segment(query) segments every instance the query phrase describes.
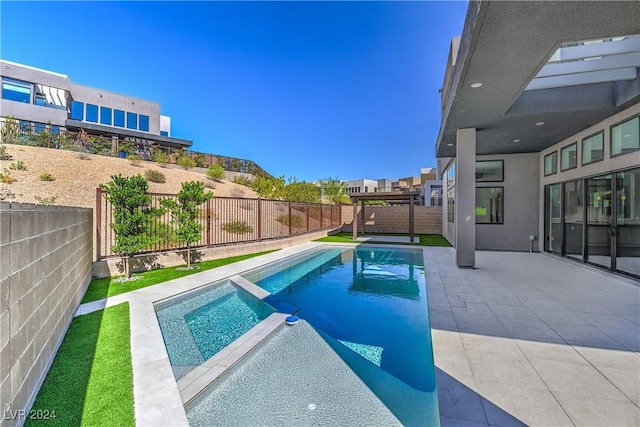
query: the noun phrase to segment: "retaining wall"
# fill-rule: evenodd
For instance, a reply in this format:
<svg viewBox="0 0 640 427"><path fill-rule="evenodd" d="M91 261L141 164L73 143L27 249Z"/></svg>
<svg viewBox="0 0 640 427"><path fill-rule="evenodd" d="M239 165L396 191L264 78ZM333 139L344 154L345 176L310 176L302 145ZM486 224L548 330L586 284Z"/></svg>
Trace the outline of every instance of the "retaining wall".
<svg viewBox="0 0 640 427"><path fill-rule="evenodd" d="M0 427L24 424L25 413L32 404L72 318L91 279L92 257L92 209L38 205L23 203L0 202L0 415Z"/></svg>

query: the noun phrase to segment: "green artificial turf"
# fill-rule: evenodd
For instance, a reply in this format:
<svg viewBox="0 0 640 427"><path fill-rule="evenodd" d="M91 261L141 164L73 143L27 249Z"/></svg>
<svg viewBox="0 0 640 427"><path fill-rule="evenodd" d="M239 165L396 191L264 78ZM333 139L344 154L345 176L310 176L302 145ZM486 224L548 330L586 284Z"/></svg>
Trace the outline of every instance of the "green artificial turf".
<svg viewBox="0 0 640 427"><path fill-rule="evenodd" d="M398 244L414 246L428 246L451 247L451 245L443 236L434 234L416 234L420 239L420 243L402 243L380 242L370 242L377 244ZM346 232L341 232L341 233L314 240L319 242L342 243L355 243L352 239L352 233ZM367 235L376 235L399 236L408 236L408 234L396 233L367 233Z"/></svg>
<svg viewBox="0 0 640 427"><path fill-rule="evenodd" d="M27 416L26 426L42 425L51 426L135 426L134 413L133 380L130 346L129 304L125 303L74 318L55 357L54 361L38 394L32 409Z"/></svg>
<svg viewBox="0 0 640 427"><path fill-rule="evenodd" d="M119 282L114 280L121 276L110 277L97 279L92 280L83 298L82 303L94 301L150 286L174 279L186 276L229 264L265 254L274 251L267 251L256 253L200 262L192 265L200 268L189 270L177 270L185 266L170 267L134 274L142 277L136 280L124 282Z"/></svg>

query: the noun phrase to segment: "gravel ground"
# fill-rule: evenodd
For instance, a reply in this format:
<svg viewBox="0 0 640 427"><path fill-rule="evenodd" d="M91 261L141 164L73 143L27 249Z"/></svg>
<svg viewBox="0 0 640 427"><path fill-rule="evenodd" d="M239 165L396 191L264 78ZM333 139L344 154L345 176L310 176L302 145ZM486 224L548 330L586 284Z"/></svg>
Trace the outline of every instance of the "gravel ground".
<svg viewBox="0 0 640 427"><path fill-rule="evenodd" d="M12 156L12 160L0 160L0 174L9 171L17 181L11 184L0 183L0 199L22 202L39 203L37 198L44 199L55 198L54 205L85 207L94 208L96 189L99 184L109 182L112 175L131 176L137 174L144 175L146 170L154 170L162 172L166 178L166 184L149 183L149 191L155 193L166 193L175 194L180 190L182 182L198 180L204 182L209 191L213 191L215 196L226 196L252 198L258 197L254 191L244 186L228 181L215 182L209 179L201 172L170 167L164 168L153 162L141 162L138 166L125 159L88 154L82 160L77 152L45 148L14 145L5 145L8 153ZM21 160L26 166L28 170L10 170L10 164ZM42 173L48 173L54 176L56 180L46 182L39 179Z"/></svg>

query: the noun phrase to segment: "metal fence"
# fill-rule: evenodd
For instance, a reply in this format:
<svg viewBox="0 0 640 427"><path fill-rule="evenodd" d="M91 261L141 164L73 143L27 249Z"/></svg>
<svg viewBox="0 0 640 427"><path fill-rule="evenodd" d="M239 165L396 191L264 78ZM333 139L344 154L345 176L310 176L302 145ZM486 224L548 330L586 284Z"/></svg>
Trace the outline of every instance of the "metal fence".
<svg viewBox="0 0 640 427"><path fill-rule="evenodd" d="M203 227L199 242L192 243L191 248L198 248L275 239L336 227L342 225L340 206L261 199L222 197L214 197L200 207L199 220ZM96 245L98 258L102 259L115 256L111 249L115 242L115 235L112 228L113 218L113 207L106 197L106 192L97 187L96 194ZM156 219L149 233L157 237L158 242L145 249L142 253L182 249L186 248L186 244L175 239L174 234L175 228L171 221L171 214L166 212ZM177 199L176 195L170 194L152 193L152 207L160 207L161 198L170 198Z"/></svg>

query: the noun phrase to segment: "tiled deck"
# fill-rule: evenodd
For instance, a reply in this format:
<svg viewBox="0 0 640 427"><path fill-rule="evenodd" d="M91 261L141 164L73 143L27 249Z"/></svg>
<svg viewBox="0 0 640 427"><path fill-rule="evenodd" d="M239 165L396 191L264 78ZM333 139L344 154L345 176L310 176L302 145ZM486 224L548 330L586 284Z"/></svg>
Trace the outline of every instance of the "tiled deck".
<svg viewBox="0 0 640 427"><path fill-rule="evenodd" d="M431 247L425 251L427 281L437 375L441 421L443 426L580 425L640 426L640 289L637 282L621 278L566 260L544 254L489 252L477 252L477 269L455 268L453 249Z"/></svg>

